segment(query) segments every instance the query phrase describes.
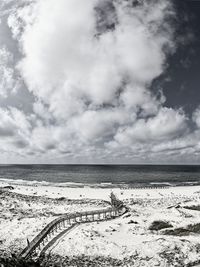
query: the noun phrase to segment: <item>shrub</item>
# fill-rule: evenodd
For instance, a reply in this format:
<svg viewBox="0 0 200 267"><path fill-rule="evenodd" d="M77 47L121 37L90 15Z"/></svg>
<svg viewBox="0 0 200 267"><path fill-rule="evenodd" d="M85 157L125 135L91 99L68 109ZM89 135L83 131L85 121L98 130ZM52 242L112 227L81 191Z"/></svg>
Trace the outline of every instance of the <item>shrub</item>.
<svg viewBox="0 0 200 267"><path fill-rule="evenodd" d="M165 230L163 234L167 235L180 236L184 236L189 235L190 232L188 230L184 228L181 227L179 228L167 230Z"/></svg>
<svg viewBox="0 0 200 267"><path fill-rule="evenodd" d="M169 235L179 236L188 235L191 233L200 233L200 223L196 223L198 224L189 225L185 228L178 228L170 230L166 230L164 233L164 234Z"/></svg>
<svg viewBox="0 0 200 267"><path fill-rule="evenodd" d="M193 210L200 211L200 206L199 205L195 206L194 205L192 206L184 206L185 209Z"/></svg>
<svg viewBox="0 0 200 267"><path fill-rule="evenodd" d="M156 231L167 228L173 227L170 223L163 221L160 220L156 221L152 222L152 223L149 228L149 230L156 230Z"/></svg>
<svg viewBox="0 0 200 267"><path fill-rule="evenodd" d="M13 258L0 258L0 266L5 267L40 267L40 266L39 262L36 262L32 260L26 260L15 257L11 257Z"/></svg>

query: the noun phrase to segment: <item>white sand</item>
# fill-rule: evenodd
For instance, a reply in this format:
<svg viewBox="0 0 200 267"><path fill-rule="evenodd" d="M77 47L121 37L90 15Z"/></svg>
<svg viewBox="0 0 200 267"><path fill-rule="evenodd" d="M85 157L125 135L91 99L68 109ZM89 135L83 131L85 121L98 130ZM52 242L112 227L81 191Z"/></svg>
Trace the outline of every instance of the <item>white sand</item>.
<svg viewBox="0 0 200 267"><path fill-rule="evenodd" d="M1 199L0 201L2 211L0 221L0 249L5 250L12 250L14 243L20 250L25 246L27 237L31 240L42 228L45 224L54 219L56 214L60 213L101 208L107 205L106 203L91 200L109 200L109 194L112 191L130 207L130 212L123 216L114 220L105 222L81 224L60 239L47 251L62 256L86 255L93 256L101 255L121 259L125 257L130 257L134 258L134 266L187 266L188 263L200 260L200 247L199 234L194 233L182 236L163 235L164 230L158 231L150 231L149 227L154 220L161 220L169 222L173 226L172 230L178 227L186 227L191 224L195 224L200 223L200 211L190 210L183 207L185 206L200 205L200 186L174 187L162 189L109 189L54 187L45 185L41 186L14 185L15 189L12 192L30 196L41 196L40 200L31 202L29 210L26 205L27 201L6 199ZM53 199L64 197L68 199L84 200L64 204L60 202L45 200L47 196ZM9 209L13 208L21 211L24 210L24 215L16 215ZM6 186L6 183L1 182L0 186ZM86 201L83 199L89 199L92 201ZM33 214L32 219L29 213Z"/></svg>
<svg viewBox="0 0 200 267"><path fill-rule="evenodd" d="M14 192L27 195L31 195L44 196L53 198L64 197L71 199L80 199L84 198L95 199L100 199L109 200L109 196L112 190L120 199L135 198L146 198L150 199L154 198L159 199L164 197L173 198L173 196L182 198L187 197L198 197L200 192L200 186L190 186L170 187L150 189L148 188L138 189L128 189L112 188L114 189L108 188L91 188L86 186L82 188L78 187L73 188L71 187L63 187L44 185L23 185L14 185L15 189L11 192ZM10 184L4 182L0 182L0 186L5 186Z"/></svg>

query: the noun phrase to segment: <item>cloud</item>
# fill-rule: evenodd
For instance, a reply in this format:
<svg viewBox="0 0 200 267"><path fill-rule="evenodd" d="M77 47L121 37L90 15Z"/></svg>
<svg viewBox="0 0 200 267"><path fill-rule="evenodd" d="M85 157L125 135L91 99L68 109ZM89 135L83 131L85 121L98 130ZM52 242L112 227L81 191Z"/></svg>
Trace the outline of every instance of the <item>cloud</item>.
<svg viewBox="0 0 200 267"><path fill-rule="evenodd" d="M16 92L19 86L19 82L17 78L16 80L15 72L12 66L13 64L13 58L11 53L4 47L2 48L0 48L0 96L3 97L7 97L8 94L12 92Z"/></svg>
<svg viewBox="0 0 200 267"><path fill-rule="evenodd" d="M131 119L130 115L125 112L124 110L116 109L103 109L100 111L95 111L93 110L85 111L84 114L73 120L75 131L80 134L80 138L84 140L84 139L91 142L99 141L103 142L107 139L111 138L115 135L116 131L120 125L123 125L130 122L130 120L134 121L135 117L133 114Z"/></svg>
<svg viewBox="0 0 200 267"><path fill-rule="evenodd" d="M198 107L193 113L193 114L192 118L197 127L200 128L200 107Z"/></svg>
<svg viewBox="0 0 200 267"><path fill-rule="evenodd" d="M152 117L148 119L138 119L134 125L130 127L124 129L120 129L118 133L116 134L115 139L121 143L127 142L131 144L137 142L159 142L174 139L180 134L184 133L187 128L186 119L185 115L182 112L167 108L161 108L156 116Z"/></svg>
<svg viewBox="0 0 200 267"><path fill-rule="evenodd" d="M162 72L165 58L164 47L171 43L171 34L167 32L163 32L158 30L161 26L165 18L167 11L170 7L169 2L165 4L148 4L135 10L123 5L121 1L115 3L115 10L118 22L113 31L109 30L105 31L97 37L97 25L96 14L93 9L99 5L99 1L92 1L88 0L83 3L79 0L60 1L59 6L55 0L38 2L34 23L27 25L21 39L24 54L24 58L19 65L23 76L29 88L32 92L50 105L50 110L58 117L66 111L65 116L80 112L84 109L88 109L88 103L94 105L112 104L118 101L119 95L124 83L129 84L133 91L136 86L140 85L143 95L145 85L149 83ZM150 22L154 24L154 31L148 28ZM154 7L158 10L161 10L155 15ZM149 7L149 15L145 16Z"/></svg>
<svg viewBox="0 0 200 267"><path fill-rule="evenodd" d="M156 153L167 153L171 151L194 147L191 143L192 135L196 137L198 133L190 133L187 115L181 110L176 110L165 106L165 97L162 93L155 95L150 89L151 83L165 71L169 54L175 51L174 33L175 27L172 23L175 13L171 0L151 1L134 1L111 0L59 0L28 1L16 2L9 2L15 7L8 12L8 18L7 22L21 55L17 68L25 85L34 98L32 114L26 114L21 110L10 108L0 110L0 115L3 119L0 125L0 134L8 139L4 144L6 150L6 144L24 150L24 155L48 157L63 157L88 161L108 160L112 158L113 161L126 159L139 158L143 161L148 153L149 158L154 158ZM2 54L6 59L2 64L2 72L7 73L6 86L1 86L8 89L4 93L14 88L13 71L8 62L12 61L10 53L4 49ZM193 120L199 128L199 110L193 114Z"/></svg>
<svg viewBox="0 0 200 267"><path fill-rule="evenodd" d="M29 142L31 127L31 123L23 113L15 108L5 109L0 108L0 141L1 149L7 151L13 150L14 154L16 149L22 149L28 146Z"/></svg>

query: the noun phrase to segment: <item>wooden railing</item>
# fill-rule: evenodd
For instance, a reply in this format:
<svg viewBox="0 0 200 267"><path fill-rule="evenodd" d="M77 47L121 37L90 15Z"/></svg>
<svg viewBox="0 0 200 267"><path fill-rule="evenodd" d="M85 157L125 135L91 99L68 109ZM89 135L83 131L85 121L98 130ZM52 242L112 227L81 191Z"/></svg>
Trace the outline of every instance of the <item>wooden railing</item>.
<svg viewBox="0 0 200 267"><path fill-rule="evenodd" d="M107 220L109 219L113 219L121 215L125 212L125 208L121 207L119 208L111 207L106 209L98 210L83 212L67 214L61 216L52 221L34 238L22 252L21 251L20 257L25 258L27 258L32 255L38 255L43 251L44 251L46 246L58 235L60 236L62 232L66 232L66 229L71 228L73 224L74 225L78 223L90 222Z"/></svg>

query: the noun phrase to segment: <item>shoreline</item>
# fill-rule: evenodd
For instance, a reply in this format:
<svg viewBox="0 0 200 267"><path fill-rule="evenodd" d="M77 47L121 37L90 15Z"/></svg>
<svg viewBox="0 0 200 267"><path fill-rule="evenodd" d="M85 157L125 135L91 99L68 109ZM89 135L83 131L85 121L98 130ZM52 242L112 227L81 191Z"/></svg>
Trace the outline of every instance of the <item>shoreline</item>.
<svg viewBox="0 0 200 267"><path fill-rule="evenodd" d="M109 200L109 196L111 192L115 193L118 197L122 199L139 198L146 198L151 199L149 198L159 199L165 197L172 197L174 194L180 197L186 198L193 196L193 198L198 198L198 191L200 194L200 185L192 185L176 186L158 187L124 188L114 187L116 188L108 188L90 187L86 186L82 187L66 187L50 185L39 184L35 185L27 184L24 185L20 184L16 184L5 182L0 181L0 187L9 186L13 186L14 188L12 192L29 196L40 196L53 198L57 198L64 197L68 199L85 199L83 198L92 199L100 199L108 201Z"/></svg>
<svg viewBox="0 0 200 267"><path fill-rule="evenodd" d="M170 182L163 182L135 183L124 183L126 182L118 183L107 182L93 183L69 182L50 182L43 180L42 181L34 180L14 179L0 178L0 186L4 185L27 186L36 186L34 187L41 186L57 187L68 188L81 188L108 189L112 189L119 188L125 190L140 189L144 189L165 188L178 187L193 186L200 186L200 181L178 182L174 183Z"/></svg>

